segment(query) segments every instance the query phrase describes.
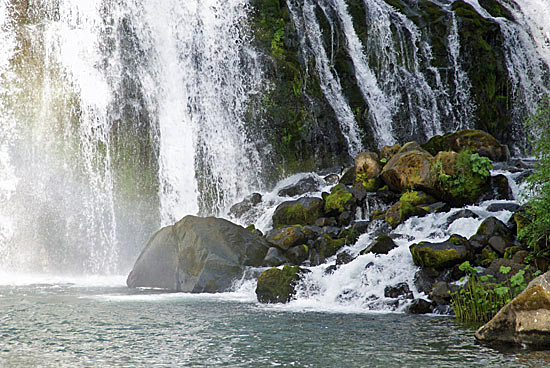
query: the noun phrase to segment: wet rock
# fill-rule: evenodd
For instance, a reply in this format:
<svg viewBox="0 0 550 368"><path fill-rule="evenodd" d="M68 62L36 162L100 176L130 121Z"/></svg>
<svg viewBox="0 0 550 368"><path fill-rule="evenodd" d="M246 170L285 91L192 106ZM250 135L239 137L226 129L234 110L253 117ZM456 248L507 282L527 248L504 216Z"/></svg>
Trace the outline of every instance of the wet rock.
<svg viewBox="0 0 550 368"><path fill-rule="evenodd" d="M413 299L413 294L410 290L408 284L403 282L398 284L394 286L386 286L384 290L384 296L390 298L395 298L402 297L406 299Z"/></svg>
<svg viewBox="0 0 550 368"><path fill-rule="evenodd" d="M386 235L380 235L365 249L361 253L362 255L367 253L382 254L388 254L392 250L397 247L397 246L391 237Z"/></svg>
<svg viewBox="0 0 550 368"><path fill-rule="evenodd" d="M307 242L308 238L307 236L300 226L289 226L291 227L276 228L268 232L266 236L267 241L279 248L285 251L292 247L296 245L303 244Z"/></svg>
<svg viewBox="0 0 550 368"><path fill-rule="evenodd" d="M275 247L271 247L268 251L265 258L264 257L263 265L267 266L276 267L284 264L289 262L289 260L285 257L280 249Z"/></svg>
<svg viewBox="0 0 550 368"><path fill-rule="evenodd" d="M494 161L508 161L510 157L510 153L507 147L501 144L491 135L481 130L463 130L457 132L446 134L443 136L435 136L421 146L426 150L435 156L438 152L451 150L457 152L467 150L473 153L477 153L481 156L487 157Z"/></svg>
<svg viewBox="0 0 550 368"><path fill-rule="evenodd" d="M333 274L335 270L336 271L337 270L337 266L335 265L331 265L327 267L324 272L325 275Z"/></svg>
<svg viewBox="0 0 550 368"><path fill-rule="evenodd" d="M434 304L430 302L423 299L414 299L408 307L407 312L411 314L425 314L432 313L434 308Z"/></svg>
<svg viewBox="0 0 550 368"><path fill-rule="evenodd" d="M313 225L323 214L323 207L324 203L321 198L311 197L304 197L297 200L283 202L277 207L273 216L273 221L274 227L290 226L295 225Z"/></svg>
<svg viewBox="0 0 550 368"><path fill-rule="evenodd" d="M426 210L430 213L434 213L447 212L451 209L450 205L444 202L438 202L425 206L421 207Z"/></svg>
<svg viewBox="0 0 550 368"><path fill-rule="evenodd" d="M428 152L423 149L415 142L409 142L402 147L399 152L392 157L384 167L382 171L381 175L385 183L393 190L400 192L407 189L413 189L429 182L431 160L434 158Z"/></svg>
<svg viewBox="0 0 550 368"><path fill-rule="evenodd" d="M315 226L324 227L336 227L338 222L337 222L336 218L332 217L324 217L317 219L315 223Z"/></svg>
<svg viewBox="0 0 550 368"><path fill-rule="evenodd" d="M281 269L279 269L274 267L263 272L258 278L256 293L259 302L264 303L286 303L290 301L295 292L295 287L300 278L301 271L298 266L290 266L286 265Z"/></svg>
<svg viewBox="0 0 550 368"><path fill-rule="evenodd" d="M478 265L485 267L489 266L494 260L499 258L499 257L498 253L493 250L489 245L486 245L477 256L476 259L475 263Z"/></svg>
<svg viewBox="0 0 550 368"><path fill-rule="evenodd" d="M192 216L186 216L174 225L165 227L152 235L140 255L127 279L127 286L132 287L151 287L186 292L221 292L229 289L234 281L242 277L245 267L250 266L258 267L262 265L270 245L261 237L240 226L223 219L211 217L204 218Z"/></svg>
<svg viewBox="0 0 550 368"><path fill-rule="evenodd" d="M324 208L325 211L328 215L339 216L342 212L347 211L353 212L354 208L356 204L356 201L349 189L345 185L339 184L331 190L331 194L325 199Z"/></svg>
<svg viewBox="0 0 550 368"><path fill-rule="evenodd" d="M404 222L413 216L417 216L421 217L427 215L428 213L426 210L420 207L411 205L410 203L402 201L398 201L387 210L385 214L385 219L388 224L395 228L400 224Z"/></svg>
<svg viewBox="0 0 550 368"><path fill-rule="evenodd" d="M492 275L495 282L499 283L503 282L507 280L521 270L525 269L526 265L514 262L512 259L498 258L493 260L483 273L483 274L488 275ZM506 267L510 267L510 271L504 275L500 270L502 266ZM528 269L526 272L525 278L529 280L531 273Z"/></svg>
<svg viewBox="0 0 550 368"><path fill-rule="evenodd" d="M476 235L485 235L489 237L499 235L508 238L513 235L508 227L501 221L494 217L489 217L482 222L478 228Z"/></svg>
<svg viewBox="0 0 550 368"><path fill-rule="evenodd" d="M310 175L301 179L296 183L285 187L278 191L278 196L285 196L292 197L304 194L310 192L314 192L318 190L320 185L318 181L314 176Z"/></svg>
<svg viewBox="0 0 550 368"><path fill-rule="evenodd" d="M429 298L438 305L445 305L450 304L451 297L450 292L451 294L451 289L449 283L443 281L439 281L434 284L430 293L429 294Z"/></svg>
<svg viewBox="0 0 550 368"><path fill-rule="evenodd" d="M417 244L413 244L409 247L415 264L421 267L432 267L439 270L451 267L461 263L469 259L471 256L468 245L457 245L448 240L440 243L435 243L421 242Z"/></svg>
<svg viewBox="0 0 550 368"><path fill-rule="evenodd" d="M326 184L329 185L334 185L338 184L339 180L340 180L338 175L336 174L329 174L323 178Z"/></svg>
<svg viewBox="0 0 550 368"><path fill-rule="evenodd" d="M529 252L525 250L519 250L513 255L512 260L514 262L520 264L524 264L525 259L529 254Z"/></svg>
<svg viewBox="0 0 550 368"><path fill-rule="evenodd" d="M414 280L414 284L418 291L427 294L431 291L432 287L435 282L435 278L437 277L438 273L432 270L428 269L420 269L415 273Z"/></svg>
<svg viewBox="0 0 550 368"><path fill-rule="evenodd" d="M539 348L548 348L550 345L550 273L547 272L530 282L526 289L498 312L491 320L476 331L475 337L482 342L492 344L515 344Z"/></svg>
<svg viewBox="0 0 550 368"><path fill-rule="evenodd" d="M487 211L492 212L497 212L507 210L505 211L515 212L520 209L521 206L516 203L492 203L494 204L490 204L487 208Z"/></svg>
<svg viewBox="0 0 550 368"><path fill-rule="evenodd" d="M491 199L504 200L513 200L513 193L510 187L508 179L505 175L499 174L490 178L490 185L493 190L493 195Z"/></svg>
<svg viewBox="0 0 550 368"><path fill-rule="evenodd" d="M232 206L229 211L232 216L238 218L243 216L247 212L262 201L262 196L258 193L253 193L248 196L240 202Z"/></svg>
<svg viewBox="0 0 550 368"><path fill-rule="evenodd" d="M300 265L301 264L308 258L309 252L309 248L306 244L302 244L300 245L294 246L289 249L288 250L285 254L292 264L296 265Z"/></svg>
<svg viewBox="0 0 550 368"><path fill-rule="evenodd" d="M492 249L497 252L500 256L503 256L505 252L506 248L513 246L513 243L508 242L506 239L500 236L494 236L490 237L488 242Z"/></svg>
<svg viewBox="0 0 550 368"><path fill-rule="evenodd" d="M336 265L340 265L347 264L351 262L355 259L349 252L342 252L338 254L336 260Z"/></svg>
<svg viewBox="0 0 550 368"><path fill-rule="evenodd" d="M355 182L355 169L356 168L352 167L347 169L346 170L342 176L339 181L339 184L350 186L354 184Z"/></svg>
<svg viewBox="0 0 550 368"><path fill-rule="evenodd" d="M413 206L425 206L435 203L436 199L430 195L424 192L420 191L407 191L400 196L400 201L408 203Z"/></svg>
<svg viewBox="0 0 550 368"><path fill-rule="evenodd" d="M453 215L449 216L446 222L446 227L450 226L453 222L459 219L466 218L473 218L475 219L480 217L472 211L468 209L462 209L453 214Z"/></svg>

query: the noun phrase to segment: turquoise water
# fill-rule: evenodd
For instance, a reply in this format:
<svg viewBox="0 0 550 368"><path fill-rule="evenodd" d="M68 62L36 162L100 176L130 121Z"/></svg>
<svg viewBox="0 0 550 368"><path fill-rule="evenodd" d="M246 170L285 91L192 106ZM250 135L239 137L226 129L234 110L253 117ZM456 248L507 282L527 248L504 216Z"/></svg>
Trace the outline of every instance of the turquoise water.
<svg viewBox="0 0 550 368"><path fill-rule="evenodd" d="M402 314L351 314L308 312L258 304L247 294L233 293L210 295L168 294L151 291L129 290L122 285L123 278L111 280L50 280L40 284L29 281L0 286L0 366L17 367L45 366L58 367L92 366L123 367L181 366L200 367L269 367L273 366L320 367L550 367L550 354L525 352L503 353L477 344L473 337L473 330L456 324L452 318L439 316L413 316Z"/></svg>

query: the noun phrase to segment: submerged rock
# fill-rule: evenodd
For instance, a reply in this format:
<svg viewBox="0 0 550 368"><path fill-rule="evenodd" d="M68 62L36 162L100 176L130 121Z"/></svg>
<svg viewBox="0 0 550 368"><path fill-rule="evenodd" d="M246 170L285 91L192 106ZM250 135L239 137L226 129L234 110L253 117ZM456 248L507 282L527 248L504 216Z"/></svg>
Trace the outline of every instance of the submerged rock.
<svg viewBox="0 0 550 368"><path fill-rule="evenodd" d="M240 226L223 219L211 217L204 218L192 216L186 216L174 225L163 228L152 235L136 262L127 279L127 286L132 287L148 287L187 292L218 292L228 290L234 281L241 278L246 266L261 266L269 248L269 244L262 238Z"/></svg>
<svg viewBox="0 0 550 368"><path fill-rule="evenodd" d="M295 293L295 287L300 278L301 269L297 266L290 266L286 265L281 269L279 269L274 267L263 272L258 278L256 293L259 302L264 303L288 303Z"/></svg>
<svg viewBox="0 0 550 368"><path fill-rule="evenodd" d="M482 342L492 344L514 344L525 345L540 348L548 348L550 345L550 272L547 272L530 282L526 289L515 298L508 304L503 307L491 320L476 331L475 337Z"/></svg>

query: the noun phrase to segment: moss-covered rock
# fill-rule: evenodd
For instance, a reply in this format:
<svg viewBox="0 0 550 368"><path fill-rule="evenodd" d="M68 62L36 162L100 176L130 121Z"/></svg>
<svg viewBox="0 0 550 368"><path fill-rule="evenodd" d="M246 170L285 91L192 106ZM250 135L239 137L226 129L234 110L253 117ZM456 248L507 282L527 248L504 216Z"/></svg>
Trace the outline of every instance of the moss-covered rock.
<svg viewBox="0 0 550 368"><path fill-rule="evenodd" d="M467 246L463 245L456 245L449 241L446 241L441 243L435 243L421 242L417 244L414 244L409 247L413 258L413 262L418 266L425 268L429 267L440 270L460 264L470 258L471 254Z"/></svg>
<svg viewBox="0 0 550 368"><path fill-rule="evenodd" d="M395 228L400 224L404 222L408 219L414 216L424 216L430 213L421 207L412 205L411 203L403 201L398 201L387 210L385 214L385 219L388 224Z"/></svg>
<svg viewBox="0 0 550 368"><path fill-rule="evenodd" d="M430 167L433 156L423 149L415 142L409 142L402 147L398 153L393 156L391 160L387 163L382 171L381 175L385 183L393 190L401 192L407 189L413 189L421 187L429 182L430 171Z"/></svg>
<svg viewBox="0 0 550 368"><path fill-rule="evenodd" d="M436 199L430 195L424 192L420 191L407 191L400 196L400 201L408 203L413 206L428 205L435 203Z"/></svg>
<svg viewBox="0 0 550 368"><path fill-rule="evenodd" d="M355 204L355 199L351 191L347 189L348 188L340 183L331 190L331 194L325 198L324 209L327 214L338 215L346 210L350 210Z"/></svg>
<svg viewBox="0 0 550 368"><path fill-rule="evenodd" d="M321 198L309 197L305 197L297 200L283 202L277 207L273 216L273 223L274 227L290 226L295 225L313 225L318 218L322 217L323 213L323 206L324 202Z"/></svg>
<svg viewBox="0 0 550 368"><path fill-rule="evenodd" d="M292 226L288 227L276 228L272 230L266 235L266 239L272 244L282 250L287 250L292 247L300 244L304 244L307 242L308 238L302 230L300 226Z"/></svg>
<svg viewBox="0 0 550 368"><path fill-rule="evenodd" d="M380 162L377 154L373 152L362 152L355 156L354 160L355 166L356 180L358 180L358 175L360 180L371 179L375 178L379 176L381 171Z"/></svg>
<svg viewBox="0 0 550 368"><path fill-rule="evenodd" d="M290 266L286 265L281 269L273 267L263 272L258 278L256 292L255 290L259 302L264 303L286 303L290 301L295 292L295 286L300 278L300 268L297 266Z"/></svg>
<svg viewBox="0 0 550 368"><path fill-rule="evenodd" d="M327 258L335 255L338 251L342 247L347 244L346 239L344 238L333 239L329 234L324 234L321 240L320 247L320 255Z"/></svg>
<svg viewBox="0 0 550 368"><path fill-rule="evenodd" d="M397 152L401 149L401 145L399 144L395 144L391 146L383 146L380 150L380 157L381 163L385 165Z"/></svg>
<svg viewBox="0 0 550 368"><path fill-rule="evenodd" d="M435 136L425 143L422 147L433 155L443 151L450 151L459 152L467 150L471 153L478 153L480 156L487 157L494 161L507 161L509 158L509 151L507 147L496 140L492 135L480 130L463 130L456 132L450 133L443 136Z"/></svg>

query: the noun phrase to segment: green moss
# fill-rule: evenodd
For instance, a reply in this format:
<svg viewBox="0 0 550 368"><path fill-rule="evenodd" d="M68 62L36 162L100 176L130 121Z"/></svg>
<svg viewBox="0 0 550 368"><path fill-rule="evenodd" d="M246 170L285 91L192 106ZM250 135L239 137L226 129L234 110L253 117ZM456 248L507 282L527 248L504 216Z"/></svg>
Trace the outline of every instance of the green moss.
<svg viewBox="0 0 550 368"><path fill-rule="evenodd" d="M478 257L478 261L477 263L482 266L487 267L496 259L500 256L494 251L488 247L483 248L483 249Z"/></svg>
<svg viewBox="0 0 550 368"><path fill-rule="evenodd" d="M423 267L432 267L438 269L440 269L448 267L458 263L457 260L461 259L456 249L451 248L445 249L437 249L421 246L425 243L420 243L417 245L411 245L410 249L414 263L418 266Z"/></svg>
<svg viewBox="0 0 550 368"><path fill-rule="evenodd" d="M333 188L330 195L325 199L325 203L324 207L326 213L341 213L346 209L355 201L351 192L349 192L345 186L341 184L339 184Z"/></svg>
<svg viewBox="0 0 550 368"><path fill-rule="evenodd" d="M321 209L317 208L309 209L304 206L300 204L295 205L286 207L276 213L273 218L275 228L287 225L291 226L296 225L302 225L313 224L321 215Z"/></svg>
<svg viewBox="0 0 550 368"><path fill-rule="evenodd" d="M408 202L398 201L391 207L386 211L385 216L385 221L389 224L394 228L408 219L414 216L422 216L428 213L420 207L415 206Z"/></svg>
<svg viewBox="0 0 550 368"><path fill-rule="evenodd" d="M435 202L434 198L427 194L423 192L415 191L406 191L402 195L401 194L400 201L409 203L413 206L418 206L422 204L430 204Z"/></svg>
<svg viewBox="0 0 550 368"><path fill-rule="evenodd" d="M324 250L322 255L325 257L330 257L336 254L339 249L346 245L346 240L345 238L337 239L332 239L329 234L324 234L323 237L324 246Z"/></svg>
<svg viewBox="0 0 550 368"><path fill-rule="evenodd" d="M300 270L298 266L291 266L285 265L282 270L274 267L263 272L258 278L256 293L259 301L263 303L284 303L289 302L295 291L294 290L295 284L299 278L299 272Z"/></svg>
<svg viewBox="0 0 550 368"><path fill-rule="evenodd" d="M538 310L541 309L546 310L550 310L550 293L543 288L539 285L534 285L536 286L531 287L526 290L512 301L512 305L515 310L522 311Z"/></svg>

